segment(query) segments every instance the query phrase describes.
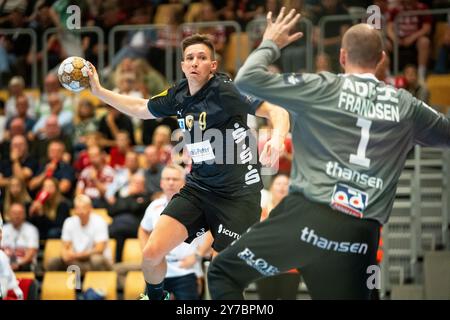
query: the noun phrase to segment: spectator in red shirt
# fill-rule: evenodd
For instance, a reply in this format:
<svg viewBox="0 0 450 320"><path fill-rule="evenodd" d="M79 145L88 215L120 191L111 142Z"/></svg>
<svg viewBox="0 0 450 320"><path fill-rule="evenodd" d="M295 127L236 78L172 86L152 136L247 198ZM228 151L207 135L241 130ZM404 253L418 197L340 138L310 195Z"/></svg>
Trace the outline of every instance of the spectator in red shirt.
<svg viewBox="0 0 450 320"><path fill-rule="evenodd" d="M127 152L131 150L131 142L127 131L120 131L116 136L116 145L110 149L110 158L109 165L116 170L125 167L125 157Z"/></svg>
<svg viewBox="0 0 450 320"><path fill-rule="evenodd" d="M99 146L99 144L100 134L97 132L93 132L88 134L85 136L85 143L87 148L79 152L77 156L76 160L73 165L75 169L77 174L79 174L83 169L87 167L91 164L88 153L88 149L93 146Z"/></svg>
<svg viewBox="0 0 450 320"><path fill-rule="evenodd" d="M76 188L76 195L84 194L89 197L96 208L106 208L107 204L104 197L107 187L113 180L115 174L115 170L104 162L104 154L98 146L93 146L88 149L88 153L91 165L87 167L81 172Z"/></svg>
<svg viewBox="0 0 450 320"><path fill-rule="evenodd" d="M399 69L403 69L406 64L416 62L414 61L409 61L417 56L418 71L419 79L423 81L425 78L426 68L430 52L430 40L429 36L431 31L432 16L428 15L402 15L398 17L397 32L396 34L394 24L397 17L401 12L405 11L420 10L420 11L429 9L426 5L416 0L401 0L398 6L395 7L389 11L389 20L387 32L388 36L391 41L398 39L399 45Z"/></svg>
<svg viewBox="0 0 450 320"><path fill-rule="evenodd" d="M171 128L165 125L161 125L156 128L154 132L152 141L154 141L152 145L156 147L158 153L159 161L163 164L168 164L171 159L171 153L172 147L170 143L171 141Z"/></svg>

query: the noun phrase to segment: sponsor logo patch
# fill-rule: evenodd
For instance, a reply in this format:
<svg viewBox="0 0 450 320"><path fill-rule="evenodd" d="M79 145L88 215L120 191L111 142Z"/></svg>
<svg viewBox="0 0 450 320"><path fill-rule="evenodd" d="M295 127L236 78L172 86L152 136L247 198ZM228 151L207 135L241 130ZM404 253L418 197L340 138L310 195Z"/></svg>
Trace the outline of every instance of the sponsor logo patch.
<svg viewBox="0 0 450 320"><path fill-rule="evenodd" d="M283 74L283 79L286 85L297 85L300 83L304 81L302 75L297 73L286 73L288 74Z"/></svg>
<svg viewBox="0 0 450 320"><path fill-rule="evenodd" d="M199 163L203 161L206 161L215 159L215 157L211 144L209 140L205 141L199 142L198 143L186 144L187 149L194 163Z"/></svg>
<svg viewBox="0 0 450 320"><path fill-rule="evenodd" d="M331 200L331 207L337 210L342 212L359 218L363 218L363 214L368 202L368 197L367 193L361 191L341 183L335 185L333 194Z"/></svg>
<svg viewBox="0 0 450 320"><path fill-rule="evenodd" d="M255 255L249 248L245 248L245 249L237 254L238 257L244 261L250 266L257 270L257 271L263 275L268 276L272 276L278 274L279 272L278 268L268 263L265 259L257 257Z"/></svg>
<svg viewBox="0 0 450 320"><path fill-rule="evenodd" d="M185 120L183 119L178 119L178 124L180 129L184 132L185 130Z"/></svg>
<svg viewBox="0 0 450 320"><path fill-rule="evenodd" d="M206 233L206 232L205 228L201 228L196 234L196 237L199 237Z"/></svg>
<svg viewBox="0 0 450 320"><path fill-rule="evenodd" d="M368 249L368 244L364 243L344 241L334 241L316 234L314 229L306 227L304 227L301 232L300 240L304 242L308 243L321 249L326 250L345 253L353 253L365 255Z"/></svg>
<svg viewBox="0 0 450 320"><path fill-rule="evenodd" d="M193 115L187 115L186 118L186 126L189 131L191 131L191 130L194 125L194 119Z"/></svg>
<svg viewBox="0 0 450 320"><path fill-rule="evenodd" d="M227 229L221 224L220 224L218 228L218 234L223 234L227 236L235 239L239 239L240 237L241 236L237 233Z"/></svg>

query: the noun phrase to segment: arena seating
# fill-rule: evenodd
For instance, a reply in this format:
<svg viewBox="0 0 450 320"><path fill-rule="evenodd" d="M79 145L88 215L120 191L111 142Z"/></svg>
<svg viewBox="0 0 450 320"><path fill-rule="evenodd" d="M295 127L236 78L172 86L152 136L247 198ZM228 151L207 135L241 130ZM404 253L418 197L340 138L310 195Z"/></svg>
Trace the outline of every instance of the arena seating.
<svg viewBox="0 0 450 320"><path fill-rule="evenodd" d="M85 275L83 283L83 292L90 288L102 291L105 295L105 300L117 300L117 276L116 272L112 271L88 271Z"/></svg>
<svg viewBox="0 0 450 320"><path fill-rule="evenodd" d="M76 300L75 288L71 289L67 284L72 282L75 274L70 274L64 271L59 271L55 272L45 272L43 280L41 290L41 300Z"/></svg>
<svg viewBox="0 0 450 320"><path fill-rule="evenodd" d="M129 271L126 276L125 281L123 297L124 300L135 300L138 296L139 298L139 294L143 293L145 289L145 282L144 277L141 271Z"/></svg>

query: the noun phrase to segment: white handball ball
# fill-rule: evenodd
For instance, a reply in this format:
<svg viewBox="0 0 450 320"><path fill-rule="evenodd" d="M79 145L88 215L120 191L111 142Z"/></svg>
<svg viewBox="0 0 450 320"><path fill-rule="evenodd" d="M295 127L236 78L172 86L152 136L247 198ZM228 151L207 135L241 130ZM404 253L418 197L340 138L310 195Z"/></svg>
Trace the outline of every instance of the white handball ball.
<svg viewBox="0 0 450 320"><path fill-rule="evenodd" d="M73 56L67 58L60 64L57 75L62 86L67 89L74 92L78 92L83 90L89 87L89 80L88 71L90 67L89 63L85 59L80 57Z"/></svg>

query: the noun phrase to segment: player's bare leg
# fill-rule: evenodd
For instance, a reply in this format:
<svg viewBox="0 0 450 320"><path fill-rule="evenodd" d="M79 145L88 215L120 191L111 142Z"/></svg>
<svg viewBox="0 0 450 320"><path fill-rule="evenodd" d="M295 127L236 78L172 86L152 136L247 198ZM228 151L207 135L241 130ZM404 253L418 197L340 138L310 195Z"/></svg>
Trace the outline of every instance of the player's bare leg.
<svg viewBox="0 0 450 320"><path fill-rule="evenodd" d="M143 251L143 257L142 268L145 280L147 284L147 294L154 297L163 292L162 283L166 274L167 267L165 257L169 252L181 243L188 237L188 233L186 227L174 218L166 215L162 215L151 234ZM159 288L158 284L161 284L161 288ZM156 295L155 293L151 291L156 291Z"/></svg>

